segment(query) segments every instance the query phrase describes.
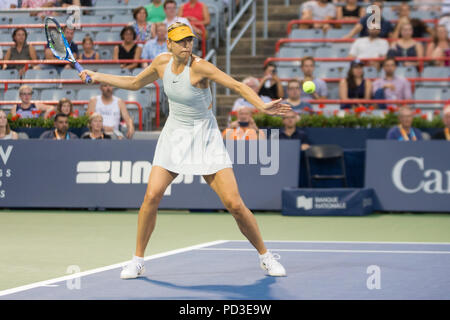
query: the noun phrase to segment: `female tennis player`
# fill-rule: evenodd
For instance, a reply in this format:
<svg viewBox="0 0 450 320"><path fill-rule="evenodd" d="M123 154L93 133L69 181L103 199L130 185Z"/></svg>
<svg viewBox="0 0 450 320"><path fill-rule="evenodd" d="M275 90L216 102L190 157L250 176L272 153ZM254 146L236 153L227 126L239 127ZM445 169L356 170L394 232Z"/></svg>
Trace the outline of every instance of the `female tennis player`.
<svg viewBox="0 0 450 320"><path fill-rule="evenodd" d="M137 90L155 81L159 78L163 78L163 86L169 100L169 115L158 140L145 196L139 212L138 219L136 252L132 260L121 272L121 279L135 278L144 275L144 253L155 226L158 206L166 189L178 174L202 175L207 183L217 194L226 208L233 216L242 232L259 253L260 265L269 276L285 276L286 272L275 256L266 249L255 218L251 211L244 204L239 193L230 158L227 152L212 110L212 98L208 80L214 81L237 92L261 111L273 115L283 115L291 109L289 105L281 104L281 99L267 103L263 102L251 88L237 81L208 62L192 54L194 33L185 23L174 23L168 29L168 52L158 55L149 66L136 76L118 76L93 72L89 70L81 71L80 76L83 82L88 74L94 82L107 83L113 86L130 90Z"/></svg>

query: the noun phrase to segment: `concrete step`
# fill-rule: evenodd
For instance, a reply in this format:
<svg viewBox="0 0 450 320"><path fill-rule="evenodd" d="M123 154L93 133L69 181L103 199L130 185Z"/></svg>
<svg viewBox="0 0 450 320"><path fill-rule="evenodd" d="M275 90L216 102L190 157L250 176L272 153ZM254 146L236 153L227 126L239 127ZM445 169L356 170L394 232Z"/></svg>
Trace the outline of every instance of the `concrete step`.
<svg viewBox="0 0 450 320"><path fill-rule="evenodd" d="M281 20L268 20L268 37L274 37L278 38L287 37L287 27L288 21L293 20L289 18ZM232 38L234 38L242 29L245 25L248 19L242 18L241 22L237 23L232 32ZM255 24L256 26L256 35L260 38L263 34L264 26L264 22L261 17ZM250 38L252 27L249 27L247 31L243 35Z"/></svg>

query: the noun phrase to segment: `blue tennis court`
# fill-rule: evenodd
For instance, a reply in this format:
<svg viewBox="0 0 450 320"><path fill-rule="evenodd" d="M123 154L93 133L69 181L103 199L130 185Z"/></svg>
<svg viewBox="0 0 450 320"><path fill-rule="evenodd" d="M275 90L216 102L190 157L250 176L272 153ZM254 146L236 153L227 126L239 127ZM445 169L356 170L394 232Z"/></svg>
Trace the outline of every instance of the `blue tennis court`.
<svg viewBox="0 0 450 320"><path fill-rule="evenodd" d="M259 266L256 252L247 241L216 241L146 257L146 272L144 277L131 280L121 280L119 276L122 263L8 290L0 291L0 299L79 299L98 300L113 299L228 300L347 299L450 299L450 243L334 242L296 242L270 241L266 242L269 249L281 255L281 260L288 273L288 277L276 278L265 276Z"/></svg>

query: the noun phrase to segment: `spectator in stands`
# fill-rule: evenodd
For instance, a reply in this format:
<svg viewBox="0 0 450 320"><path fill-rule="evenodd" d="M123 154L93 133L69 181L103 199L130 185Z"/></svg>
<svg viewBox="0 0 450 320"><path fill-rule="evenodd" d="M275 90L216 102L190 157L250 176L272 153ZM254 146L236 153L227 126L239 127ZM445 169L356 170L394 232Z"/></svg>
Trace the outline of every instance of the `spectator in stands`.
<svg viewBox="0 0 450 320"><path fill-rule="evenodd" d="M450 41L446 27L442 25L438 25L435 30L434 34L433 39L428 45L426 51L426 57L431 58L450 57ZM439 66L450 66L450 61L443 61L435 60L435 64Z"/></svg>
<svg viewBox="0 0 450 320"><path fill-rule="evenodd" d="M54 125L55 129L50 130L46 131L41 134L40 139L66 140L77 139L78 139L78 136L73 133L69 131L69 127L68 116L64 114L60 113L55 115L54 121Z"/></svg>
<svg viewBox="0 0 450 320"><path fill-rule="evenodd" d="M147 41L155 37L155 32L153 29L153 24L148 22L147 21L148 14L146 8L142 6L133 9L133 17L135 21L130 23L130 24L134 29L137 36L137 41Z"/></svg>
<svg viewBox="0 0 450 320"><path fill-rule="evenodd" d="M123 136L119 130L121 118L125 121L127 127L127 131L126 135L128 139L131 139L135 131L133 122L126 108L126 106L123 100L117 97L113 96L113 87L107 84L101 84L100 89L102 94L90 99L86 113L88 114L96 112L103 116L104 124L104 129L106 133L117 136L119 138Z"/></svg>
<svg viewBox="0 0 450 320"><path fill-rule="evenodd" d="M269 63L265 65L263 69L264 73L263 77L259 84L258 95L262 95L270 97L272 99L278 99L284 97L284 91L281 82L276 73L276 65L270 61Z"/></svg>
<svg viewBox="0 0 450 320"><path fill-rule="evenodd" d="M77 112L74 112L73 108L73 104L71 100L67 98L64 98L60 99L57 106L56 111L57 114L61 113L66 115L69 117L74 117L74 118L78 117L78 116Z"/></svg>
<svg viewBox="0 0 450 320"><path fill-rule="evenodd" d="M276 131L272 131L271 138L274 139L278 138L281 139L297 139L301 141L301 150L304 151L310 147L310 142L306 133L302 130L296 125L300 119L300 115L293 110L289 110L283 117L282 115L283 121L283 126L277 134Z"/></svg>
<svg viewBox="0 0 450 320"><path fill-rule="evenodd" d="M422 58L424 55L424 49L421 43L416 41L412 38L413 34L413 26L409 23L405 23L400 26L399 32L400 38L391 44L391 48L388 52L388 56L397 57L413 57ZM418 66L420 62L416 61L404 61L399 65L408 66Z"/></svg>
<svg viewBox="0 0 450 320"><path fill-rule="evenodd" d="M8 122L7 116L5 112L2 110L0 110L0 140L7 140L11 139L16 140L18 139L18 134L14 131L12 131Z"/></svg>
<svg viewBox="0 0 450 320"><path fill-rule="evenodd" d="M94 50L94 42L92 38L88 35L87 35L83 38L82 42L83 52L81 56L82 61L83 60L99 60L100 56L99 53Z"/></svg>
<svg viewBox="0 0 450 320"><path fill-rule="evenodd" d="M337 9L336 14L337 20L352 20L360 18L363 18L365 14L365 8L359 5L357 0L346 0L344 6L338 6Z"/></svg>
<svg viewBox="0 0 450 320"><path fill-rule="evenodd" d="M189 0L189 1L181 5L179 9L178 16L183 17L188 19L193 28L195 34L197 34L201 40L203 34L203 27L206 31L206 27L210 24L210 15L209 10L207 5L197 0Z"/></svg>
<svg viewBox="0 0 450 320"><path fill-rule="evenodd" d="M442 119L445 127L444 128L433 135L433 139L450 141L450 104L448 104L448 105L444 107L442 114Z"/></svg>
<svg viewBox="0 0 450 320"><path fill-rule="evenodd" d="M40 103L33 103L31 102L33 90L29 85L24 85L19 88L19 96L21 103L16 105L12 107L10 112L13 117L17 114L22 118L38 118L43 112L46 119L50 113L50 112L54 110L53 106Z"/></svg>
<svg viewBox="0 0 450 320"><path fill-rule="evenodd" d="M140 59L142 52L142 48L137 45L136 40L137 35L133 27L129 26L125 26L122 30L120 34L122 40L123 40L121 44L114 47L113 58L115 60L122 60L127 59L132 60L136 60ZM120 64L121 69L122 68L130 70L130 71L139 66L139 63L124 63Z"/></svg>
<svg viewBox="0 0 450 320"><path fill-rule="evenodd" d="M236 111L241 107L247 107L252 109L253 110L257 110L255 106L254 106L243 98L239 98L235 100L235 101L232 108L232 112ZM248 77L241 81L255 91L255 93L258 93L259 85L259 80L253 77ZM262 102L266 103L271 101L270 97L260 95L260 98L264 101Z"/></svg>
<svg viewBox="0 0 450 320"><path fill-rule="evenodd" d="M48 8L55 7L56 5L56 0L22 0L22 8ZM38 16L42 18L46 16L50 16L54 15L54 12L50 11L45 11L35 12L37 11L29 13L32 16Z"/></svg>
<svg viewBox="0 0 450 320"><path fill-rule="evenodd" d="M68 7L73 5L78 6L92 6L92 0L61 0L61 7Z"/></svg>
<svg viewBox="0 0 450 320"><path fill-rule="evenodd" d="M356 59L357 60L352 61L346 78L341 79L339 83L339 96L341 100L356 99L371 99L372 91L372 82L368 79L364 79L364 64L360 60ZM342 104L340 109L346 109L355 108L361 104Z"/></svg>
<svg viewBox="0 0 450 320"><path fill-rule="evenodd" d="M386 138L390 140L407 141L412 141L423 140L422 134L420 130L412 127L413 119L413 112L409 106L404 106L399 109L398 119L400 123L396 126L391 128L388 132Z"/></svg>
<svg viewBox="0 0 450 320"><path fill-rule="evenodd" d="M349 57L352 58L362 59L367 58L385 58L388 52L389 48L389 44L387 40L379 37L380 29L373 28L369 30L369 36L356 39L352 44L349 53ZM367 64L379 68L379 63L376 61L371 61Z"/></svg>
<svg viewBox="0 0 450 320"><path fill-rule="evenodd" d="M303 113L305 108L311 108L310 104L301 100L301 82L296 79L292 79L288 81L287 88L287 99L283 100L283 103L289 104L296 113Z"/></svg>
<svg viewBox="0 0 450 320"><path fill-rule="evenodd" d="M111 135L106 134L103 129L103 118L101 114L97 113L94 113L89 116L88 127L89 128L89 132L84 133L81 138L84 139L89 139L93 140L102 139L111 139Z"/></svg>
<svg viewBox="0 0 450 320"><path fill-rule="evenodd" d="M407 100L412 99L411 86L410 82L406 79L395 75L396 66L396 62L394 58L389 57L384 60L383 65L383 69L385 73L384 78L377 79L373 84L373 93L374 99L393 100ZM385 108L385 105L382 104L378 107Z"/></svg>
<svg viewBox="0 0 450 320"><path fill-rule="evenodd" d="M440 9L444 9L438 4L445 1L446 0L413 0L415 10L422 11L431 11L438 12L442 10Z"/></svg>
<svg viewBox="0 0 450 320"><path fill-rule="evenodd" d="M410 17L410 7L407 2L403 2L399 7L398 14L398 20L392 35L392 38L396 39L399 38L401 29L404 24L411 24L413 32L412 33L412 38L424 38L427 34L432 36L433 31L428 25L419 19Z"/></svg>
<svg viewBox="0 0 450 320"><path fill-rule="evenodd" d="M23 28L18 28L13 31L12 36L13 42L14 40L14 45L7 50L5 54L4 60L37 60L37 55L34 47L27 43L27 31ZM18 70L20 77L23 77L26 71L26 66L23 64L3 64L3 69L14 69ZM39 69L39 66L35 65L37 66L33 66L33 69Z"/></svg>
<svg viewBox="0 0 450 320"><path fill-rule="evenodd" d="M301 97L302 95L304 101L308 101L314 99L326 99L328 92L326 82L321 79L314 78L315 62L314 58L310 56L302 57L301 64L301 69L303 73L304 77L303 82L309 81L313 81L315 85L316 89L315 89L314 93L310 94L304 92L303 87L302 88Z"/></svg>
<svg viewBox="0 0 450 320"><path fill-rule="evenodd" d="M314 0L312 1L308 1L303 3L301 19L304 20L331 20L336 18L336 6L327 0ZM331 28L332 28L331 24L327 23L315 23L313 24L299 25L303 29L312 27L315 29L321 29L325 32Z"/></svg>
<svg viewBox="0 0 450 320"><path fill-rule="evenodd" d="M73 39L74 39L75 29L71 29L67 25L62 28L67 41L68 42L75 59L78 59L78 55L79 51L78 46ZM63 69L73 69L74 67L70 63L68 64L49 64L43 65L44 70L45 69L54 69L58 70L59 74ZM46 60L54 60L59 61L53 54L50 48L46 45L45 49L44 54Z"/></svg>
<svg viewBox="0 0 450 320"><path fill-rule="evenodd" d="M9 9L13 9L18 7L18 0L2 0L0 3L0 9L3 10Z"/></svg>
<svg viewBox="0 0 450 320"><path fill-rule="evenodd" d="M374 13L371 13L366 15L362 18L360 20L349 33L344 36L343 39L347 39L352 38L357 34L361 37L367 37L369 34L369 30L376 26L372 24L371 26L368 25L368 21ZM374 0L371 5L379 6L381 15L380 21L380 25L381 29L380 34L379 33L380 38L392 38L392 33L394 29L392 24L382 16L383 1L378 0ZM374 23L377 21L373 19Z"/></svg>
<svg viewBox="0 0 450 320"><path fill-rule="evenodd" d="M154 0L149 4L144 7L147 11L147 21L153 23L163 22L166 17L165 14L163 4L161 0Z"/></svg>
<svg viewBox="0 0 450 320"><path fill-rule="evenodd" d="M231 123L222 133L223 138L229 140L250 140L265 139L266 137L263 131L259 130L254 121L252 117L252 109L247 107L242 107L237 110L237 120Z"/></svg>
<svg viewBox="0 0 450 320"><path fill-rule="evenodd" d="M177 16L177 2L174 0L166 0L164 3L164 11L166 15L166 19L163 21L166 25L167 29L172 23L178 22L183 23L187 25L193 30L193 28L190 23L189 20L183 17Z"/></svg>
<svg viewBox="0 0 450 320"><path fill-rule="evenodd" d="M164 52L168 52L167 43L167 29L165 23L156 23L156 38L148 41L145 45L142 52L141 59L154 59L158 55ZM150 64L147 62L142 63L144 69Z"/></svg>

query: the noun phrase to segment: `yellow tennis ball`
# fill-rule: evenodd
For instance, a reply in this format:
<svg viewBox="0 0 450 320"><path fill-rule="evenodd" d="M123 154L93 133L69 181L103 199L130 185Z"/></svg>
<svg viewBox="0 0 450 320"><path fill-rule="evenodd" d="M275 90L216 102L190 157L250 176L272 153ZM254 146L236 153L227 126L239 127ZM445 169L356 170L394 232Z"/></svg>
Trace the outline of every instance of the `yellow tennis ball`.
<svg viewBox="0 0 450 320"><path fill-rule="evenodd" d="M313 81L307 81L303 83L303 90L304 92L309 94L314 93L315 89L315 85Z"/></svg>

